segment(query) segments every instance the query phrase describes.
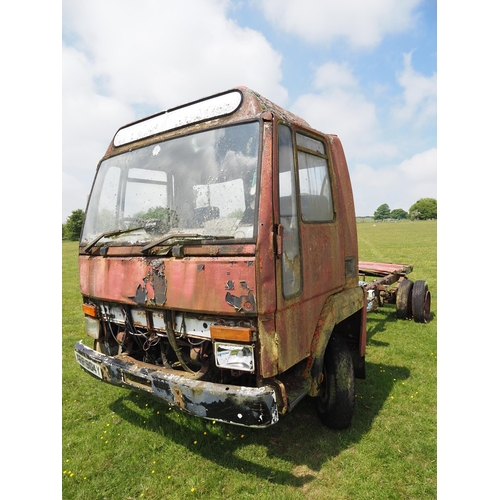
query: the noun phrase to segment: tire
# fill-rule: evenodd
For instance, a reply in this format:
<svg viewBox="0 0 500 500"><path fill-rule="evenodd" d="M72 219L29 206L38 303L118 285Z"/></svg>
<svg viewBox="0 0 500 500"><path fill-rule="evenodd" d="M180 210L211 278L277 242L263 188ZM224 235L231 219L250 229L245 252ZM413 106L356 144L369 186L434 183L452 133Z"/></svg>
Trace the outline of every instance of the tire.
<svg viewBox="0 0 500 500"><path fill-rule="evenodd" d="M400 283L396 293L396 312L397 318L402 319L406 319L411 318L412 314L412 291L414 284L411 280L405 279Z"/></svg>
<svg viewBox="0 0 500 500"><path fill-rule="evenodd" d="M117 354L118 354L118 345L114 346L111 346L108 342L104 341L94 340L94 350L95 350L108 356L113 356Z"/></svg>
<svg viewBox="0 0 500 500"><path fill-rule="evenodd" d="M332 338L326 348L323 365L323 370L324 378L320 388L320 393L316 400L316 410L319 418L324 425L333 429L344 429L349 427L351 423L354 411L355 399L355 390L354 371L352 357L346 344L342 339L336 338Z"/></svg>
<svg viewBox="0 0 500 500"><path fill-rule="evenodd" d="M420 280L415 282L412 293L412 304L413 318L415 322L424 323L428 323L430 319L431 294L428 288L427 281Z"/></svg>

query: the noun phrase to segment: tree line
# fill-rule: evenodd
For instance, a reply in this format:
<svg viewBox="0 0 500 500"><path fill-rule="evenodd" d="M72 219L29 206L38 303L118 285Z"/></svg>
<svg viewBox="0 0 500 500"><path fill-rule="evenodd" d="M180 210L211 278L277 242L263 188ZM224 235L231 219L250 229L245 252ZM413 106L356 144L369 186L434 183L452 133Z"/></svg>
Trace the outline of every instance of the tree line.
<svg viewBox="0 0 500 500"><path fill-rule="evenodd" d="M398 220L406 219L415 220L420 220L437 219L437 200L433 198L422 198L411 206L408 212L400 208L391 210L388 204L381 204L376 210L373 215L375 220L393 219Z"/></svg>

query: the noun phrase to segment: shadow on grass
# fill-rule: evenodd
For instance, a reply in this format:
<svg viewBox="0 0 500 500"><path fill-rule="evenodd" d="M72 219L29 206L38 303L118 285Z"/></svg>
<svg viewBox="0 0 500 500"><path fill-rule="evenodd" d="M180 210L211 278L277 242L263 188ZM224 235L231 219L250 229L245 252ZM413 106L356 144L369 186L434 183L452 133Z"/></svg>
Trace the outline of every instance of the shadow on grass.
<svg viewBox="0 0 500 500"><path fill-rule="evenodd" d="M138 395L132 392L110 404L111 410L131 424L144 428L144 420L148 429L222 467L243 472L273 483L299 487L313 480L325 462L345 450L355 446L370 429L375 419L394 387L394 378L401 380L408 378L409 370L402 367L386 366L383 373L378 365L367 363L367 380L357 380L356 407L351 427L343 431L334 431L323 426L316 415L315 402L311 397L300 402L292 412L282 417L278 423L266 429L245 428L217 422L214 426L211 421L184 414L179 410L167 411L168 406L142 393ZM254 461L239 457L248 446L264 447L267 456ZM142 411L147 403L157 412L145 418ZM202 436L204 443L192 444ZM291 466L282 464L287 461Z"/></svg>
<svg viewBox="0 0 500 500"><path fill-rule="evenodd" d="M388 329L388 325L392 325L401 320L397 319L395 306L386 304L373 312L369 312L367 316L367 345L375 345L384 347L389 345L388 343L379 341L374 338L379 334L383 333Z"/></svg>
<svg viewBox="0 0 500 500"><path fill-rule="evenodd" d="M386 347L390 344L386 342L380 341L375 338L377 335L383 333L387 330L393 328L392 325L407 321L413 321L412 319L406 320L398 319L396 313L396 306L393 304L384 304L383 306L372 312L368 312L367 325L367 346L371 345L375 346ZM433 311L430 311L429 323L435 321L436 315Z"/></svg>

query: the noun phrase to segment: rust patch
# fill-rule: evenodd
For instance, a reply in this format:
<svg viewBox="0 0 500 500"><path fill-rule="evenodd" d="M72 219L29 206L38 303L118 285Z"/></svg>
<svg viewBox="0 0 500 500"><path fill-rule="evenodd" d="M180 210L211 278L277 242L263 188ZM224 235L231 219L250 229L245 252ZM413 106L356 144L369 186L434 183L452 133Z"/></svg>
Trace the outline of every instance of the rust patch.
<svg viewBox="0 0 500 500"><path fill-rule="evenodd" d="M130 298L139 304L144 305L146 304L147 300L146 278L144 278L143 281L144 284L139 284L136 290L135 296L131 297Z"/></svg>
<svg viewBox="0 0 500 500"><path fill-rule="evenodd" d="M183 397L181 388L175 385L173 388L174 401L176 405L177 406L182 409L185 409L185 405Z"/></svg>
<svg viewBox="0 0 500 500"><path fill-rule="evenodd" d="M148 261L148 271L146 276L142 279L142 283L139 284L136 290L135 296L129 297L138 304L145 305L149 303L152 305L163 305L166 301L167 283L165 275L165 266L163 260L159 259Z"/></svg>
<svg viewBox="0 0 500 500"><path fill-rule="evenodd" d="M167 286L165 274L165 268L163 260L159 259L151 262L151 283L153 290L154 294L151 300L157 305L163 305L166 301L166 294Z"/></svg>
<svg viewBox="0 0 500 500"><path fill-rule="evenodd" d="M256 311L256 304L255 297L251 289L247 295L237 296L231 294L227 291L225 299L227 303L235 308L238 312L251 313Z"/></svg>

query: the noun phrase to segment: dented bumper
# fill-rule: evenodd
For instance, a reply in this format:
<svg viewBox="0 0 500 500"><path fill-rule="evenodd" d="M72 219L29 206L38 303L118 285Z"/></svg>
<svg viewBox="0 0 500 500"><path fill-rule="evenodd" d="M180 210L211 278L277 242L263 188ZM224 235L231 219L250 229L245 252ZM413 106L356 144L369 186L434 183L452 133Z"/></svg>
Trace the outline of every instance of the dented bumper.
<svg viewBox="0 0 500 500"><path fill-rule="evenodd" d="M78 362L85 371L104 382L117 386L147 393L160 400L198 417L249 427L267 427L277 422L279 418L275 389L269 386L257 387L247 387L219 384L201 381L186 373L161 367L153 367L127 356L107 356L86 346L81 341L75 344L75 355Z"/></svg>

